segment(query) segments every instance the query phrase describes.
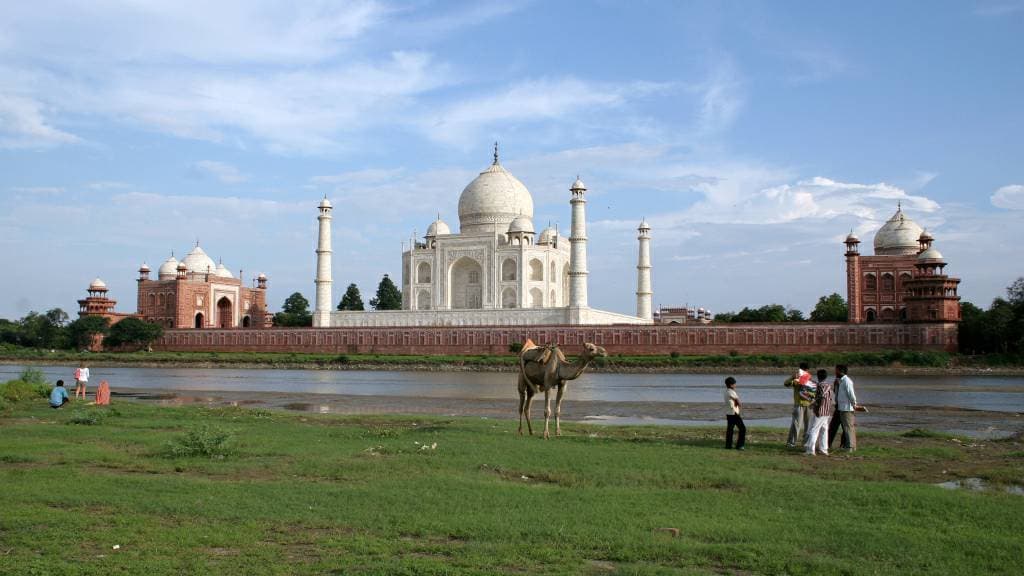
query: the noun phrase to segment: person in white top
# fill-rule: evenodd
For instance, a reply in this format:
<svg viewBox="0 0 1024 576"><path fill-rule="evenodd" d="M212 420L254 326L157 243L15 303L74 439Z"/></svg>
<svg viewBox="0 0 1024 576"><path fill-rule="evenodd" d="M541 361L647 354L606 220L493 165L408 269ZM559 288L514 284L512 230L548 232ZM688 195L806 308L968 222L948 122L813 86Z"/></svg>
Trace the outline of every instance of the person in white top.
<svg viewBox="0 0 1024 576"><path fill-rule="evenodd" d="M855 393L853 380L847 375L848 369L846 365L836 365L835 370L836 381L835 385L836 403L836 413L829 428L829 446L833 441L840 425L843 429L841 448L853 452L857 449L856 426L854 412L860 408Z"/></svg>
<svg viewBox="0 0 1024 576"><path fill-rule="evenodd" d="M86 396L86 390L89 377L89 369L83 360L73 374L76 382L75 395L76 398L80 397L85 400Z"/></svg>
<svg viewBox="0 0 1024 576"><path fill-rule="evenodd" d="M744 450L745 440L745 425L740 414L741 410L741 405L739 397L735 389L736 379L728 376L725 380L726 390L724 396L727 407L726 412L727 420L726 449L731 449L733 446L733 438L734 428L738 428L739 432L736 447L737 450Z"/></svg>

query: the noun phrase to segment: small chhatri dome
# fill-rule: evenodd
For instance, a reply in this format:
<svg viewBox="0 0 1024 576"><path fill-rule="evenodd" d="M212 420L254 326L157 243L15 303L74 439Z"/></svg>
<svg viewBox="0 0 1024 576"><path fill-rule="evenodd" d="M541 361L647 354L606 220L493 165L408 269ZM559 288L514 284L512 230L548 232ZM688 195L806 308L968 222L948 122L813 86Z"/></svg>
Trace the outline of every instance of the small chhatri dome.
<svg viewBox="0 0 1024 576"><path fill-rule="evenodd" d="M219 262L215 271L215 275L219 277L229 278L233 278L233 276L228 268L221 262Z"/></svg>
<svg viewBox="0 0 1024 576"><path fill-rule="evenodd" d="M550 244L554 243L557 237L557 230L552 226L550 225L541 232L538 244Z"/></svg>
<svg viewBox="0 0 1024 576"><path fill-rule="evenodd" d="M449 227L439 216L436 220L428 226L425 237L429 238L438 236L452 234Z"/></svg>
<svg viewBox="0 0 1024 576"><path fill-rule="evenodd" d="M513 219L509 226L508 232L511 234L514 233L534 233L534 227L531 219L523 215L520 215Z"/></svg>
<svg viewBox="0 0 1024 576"><path fill-rule="evenodd" d="M650 231L651 229L645 218L642 218L641 222L638 228L638 230L643 231Z"/></svg>
<svg viewBox="0 0 1024 576"><path fill-rule="evenodd" d="M217 267L216 263L203 251L201 247L197 244L186 256L182 262L190 273L212 273Z"/></svg>
<svg viewBox="0 0 1024 576"><path fill-rule="evenodd" d="M934 237L925 229L921 234L919 237L919 242L932 241L934 241Z"/></svg>
<svg viewBox="0 0 1024 576"><path fill-rule="evenodd" d="M184 272L188 270L188 268L184 262L179 262L176 268L177 273L178 272Z"/></svg>
<svg viewBox="0 0 1024 576"><path fill-rule="evenodd" d="M875 255L892 255L897 256L918 254L919 246L918 240L923 232L923 228L904 215L900 206L897 211L877 232L874 239L874 249Z"/></svg>
<svg viewBox="0 0 1024 576"><path fill-rule="evenodd" d="M141 272L151 272L150 268L147 263L144 262L141 266L139 270Z"/></svg>
<svg viewBox="0 0 1024 576"><path fill-rule="evenodd" d="M158 274L161 279L168 277L174 278L179 263L172 254L166 261L164 261L158 269Z"/></svg>
<svg viewBox="0 0 1024 576"><path fill-rule="evenodd" d="M319 204L320 209L321 208L332 208L332 204L331 203L325 195L324 197Z"/></svg>
<svg viewBox="0 0 1024 576"><path fill-rule="evenodd" d="M860 241L859 237L851 230L847 237L846 236L845 243L849 244L858 243L860 242Z"/></svg>
<svg viewBox="0 0 1024 576"><path fill-rule="evenodd" d="M513 219L520 215L533 218L533 203L531 194L521 182L501 165L496 152L494 162L477 177L465 187L460 196L458 207L460 229L462 233L491 233L496 227L499 231L509 225Z"/></svg>
<svg viewBox="0 0 1024 576"><path fill-rule="evenodd" d="M257 277L258 280L266 280L267 278L267 277L264 273L260 273Z"/></svg>
<svg viewBox="0 0 1024 576"><path fill-rule="evenodd" d="M928 260L932 260L945 261L942 255L936 248L932 247L925 250L919 254L917 258L919 261Z"/></svg>
<svg viewBox="0 0 1024 576"><path fill-rule="evenodd" d="M577 178L570 188L571 191L578 190L587 190L586 186L577 175Z"/></svg>
<svg viewBox="0 0 1024 576"><path fill-rule="evenodd" d="M89 291L107 291L107 285L101 279L97 277L89 286Z"/></svg>

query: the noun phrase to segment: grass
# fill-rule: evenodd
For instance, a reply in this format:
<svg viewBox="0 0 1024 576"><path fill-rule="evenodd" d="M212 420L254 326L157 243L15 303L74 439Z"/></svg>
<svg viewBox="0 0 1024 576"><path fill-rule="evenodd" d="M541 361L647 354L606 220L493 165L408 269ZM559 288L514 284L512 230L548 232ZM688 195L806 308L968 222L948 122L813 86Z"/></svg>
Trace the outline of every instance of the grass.
<svg viewBox="0 0 1024 576"><path fill-rule="evenodd" d="M282 574L991 574L1019 573L1024 552L1024 498L995 490L982 493L942 490L932 483L976 476L996 485L1024 483L1021 441L973 442L928 435L859 435L863 448L854 456L808 458L784 449L784 431L751 430L747 452L723 451L720 429L564 426L566 436L548 441L515 435L515 422L474 418L346 417L225 408L169 407L127 402L111 407L86 406L54 411L32 400L16 403L0 417L0 486L0 566L12 574L170 574L193 573ZM219 458L199 450L174 453L168 445L218 445L220 437L232 447ZM92 426L65 426L78 412L102 414Z"/></svg>
<svg viewBox="0 0 1024 576"><path fill-rule="evenodd" d="M486 369L513 369L517 364L517 357L511 353L498 355L399 355L377 354L335 354L248 352L116 352L81 353L69 350L49 350L13 347L0 345L0 360L12 361L75 362L83 359L94 362L162 364L263 365L270 367L329 367L333 368L377 366L400 368L404 366L427 367L442 367L461 366ZM983 368L989 365L984 357L967 357L932 351L891 350L875 352L843 352L790 355L784 354L755 354L685 355L678 352L659 355L615 355L595 361L596 368L623 369L696 369L720 367L791 368L803 360L815 365L830 366L841 363L855 366L943 368L953 366ZM1001 356L992 358L991 367L1021 366L1021 362ZM567 347L568 352L573 352L575 347Z"/></svg>

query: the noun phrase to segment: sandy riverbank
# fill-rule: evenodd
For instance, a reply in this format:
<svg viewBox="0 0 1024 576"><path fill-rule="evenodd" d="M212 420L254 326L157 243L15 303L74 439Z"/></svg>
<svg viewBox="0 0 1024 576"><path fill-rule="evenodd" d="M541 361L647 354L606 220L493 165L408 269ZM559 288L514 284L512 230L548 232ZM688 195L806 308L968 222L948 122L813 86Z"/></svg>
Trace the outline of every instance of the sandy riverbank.
<svg viewBox="0 0 1024 576"><path fill-rule="evenodd" d="M460 398L432 398L393 396L218 391L206 392L142 389L122 389L114 391L114 400L153 402L164 405L237 406L334 414L416 414L477 417L516 420L518 399L512 396L507 400ZM857 415L859 428L869 431L900 432L917 428L983 438L996 438L1024 433L1024 414L939 407L888 406L871 408L871 412ZM654 424L719 426L724 420L720 403L692 403L579 401L568 398L563 402L562 421L631 425ZM787 427L791 407L781 404L750 404L744 406L744 416L750 426ZM533 420L543 425L543 397L534 401Z"/></svg>

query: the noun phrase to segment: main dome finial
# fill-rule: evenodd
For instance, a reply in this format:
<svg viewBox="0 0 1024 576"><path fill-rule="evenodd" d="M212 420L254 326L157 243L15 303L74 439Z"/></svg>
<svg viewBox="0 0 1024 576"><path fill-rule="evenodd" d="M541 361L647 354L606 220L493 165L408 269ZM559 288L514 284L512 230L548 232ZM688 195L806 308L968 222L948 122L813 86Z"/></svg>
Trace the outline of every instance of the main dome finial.
<svg viewBox="0 0 1024 576"><path fill-rule="evenodd" d="M494 146L493 161L493 165L499 165L499 148L498 143L499 142L495 141Z"/></svg>

